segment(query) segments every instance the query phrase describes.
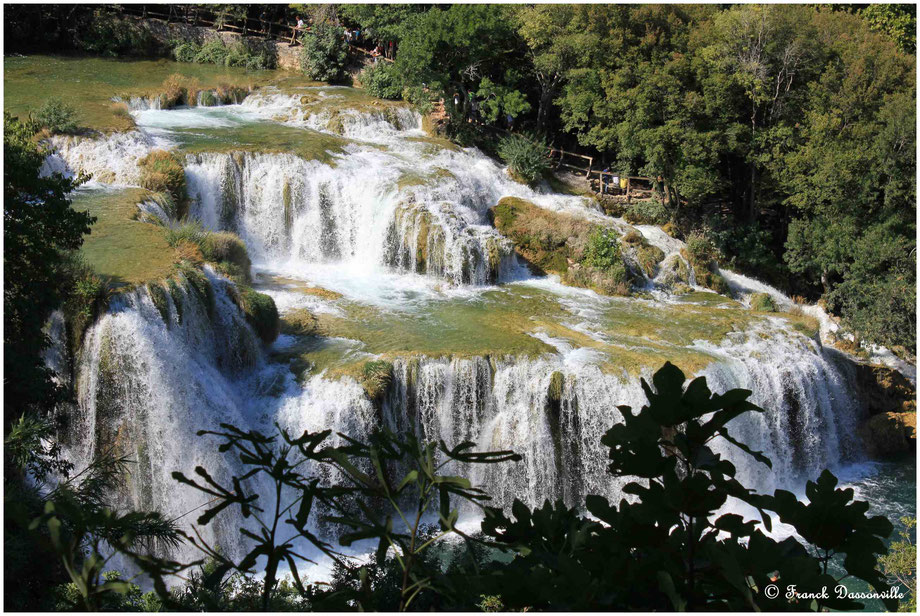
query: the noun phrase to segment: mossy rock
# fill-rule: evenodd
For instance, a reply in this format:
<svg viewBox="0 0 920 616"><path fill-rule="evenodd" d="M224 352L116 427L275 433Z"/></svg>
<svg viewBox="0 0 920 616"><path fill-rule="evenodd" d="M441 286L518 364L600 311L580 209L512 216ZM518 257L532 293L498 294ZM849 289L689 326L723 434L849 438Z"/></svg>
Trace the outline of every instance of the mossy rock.
<svg viewBox="0 0 920 616"><path fill-rule="evenodd" d="M213 316L215 305L216 307L214 290L209 279L198 269L191 265L183 263L179 265L179 269L187 281L191 288L198 296L205 306L209 316Z"/></svg>
<svg viewBox="0 0 920 616"><path fill-rule="evenodd" d="M750 306L752 310L760 312L776 312L777 308L773 299L768 293L753 293L750 298Z"/></svg>
<svg viewBox="0 0 920 616"><path fill-rule="evenodd" d="M366 362L362 369L360 383L368 397L372 401L378 402L382 400L392 381L393 375L393 364L384 360Z"/></svg>
<svg viewBox="0 0 920 616"><path fill-rule="evenodd" d="M182 218L186 213L187 198L186 185L186 180L182 162L176 154L163 150L154 150L138 161L138 167L140 171L140 185L149 191L166 193L172 197L177 205L176 210L176 218Z"/></svg>
<svg viewBox="0 0 920 616"><path fill-rule="evenodd" d="M695 267L695 270L697 283L718 293L731 298L731 291L730 287L725 279L722 275L705 269L701 270Z"/></svg>
<svg viewBox="0 0 920 616"><path fill-rule="evenodd" d="M307 308L301 308L292 311L284 316L280 322L280 331L285 334L290 335L311 335L316 332L317 324L317 319Z"/></svg>
<svg viewBox="0 0 920 616"><path fill-rule="evenodd" d="M152 302L157 309L163 320L168 325L170 324L168 299L166 289L159 283L154 282L147 285L147 289Z"/></svg>
<svg viewBox="0 0 920 616"><path fill-rule="evenodd" d="M682 235L677 225L672 222L668 222L661 227L664 232L671 237L677 239L681 239Z"/></svg>
<svg viewBox="0 0 920 616"><path fill-rule="evenodd" d="M232 278L238 282L248 283L250 279L250 273L251 263L245 243L235 233L223 231L209 233L205 235L199 245L203 257L207 260L221 265L223 270Z"/></svg>
<svg viewBox="0 0 920 616"><path fill-rule="evenodd" d="M239 293L240 307L244 313L247 321L265 344L271 344L277 337L280 331L280 321L278 311L273 299L267 295L256 291L248 287L237 288Z"/></svg>
<svg viewBox="0 0 920 616"><path fill-rule="evenodd" d="M648 278L653 278L656 274L658 270L658 264L664 259L665 255L662 250L645 242L636 249L636 260Z"/></svg>
<svg viewBox="0 0 920 616"><path fill-rule="evenodd" d="M182 323L184 307L184 299L181 288L173 278L167 280L167 286L173 302L177 315L177 319L180 324Z"/></svg>
<svg viewBox="0 0 920 616"><path fill-rule="evenodd" d="M554 371L551 376L547 394L548 394L548 398L551 404L557 405L561 404L565 380L564 374L558 371Z"/></svg>
<svg viewBox="0 0 920 616"><path fill-rule="evenodd" d="M538 274L549 272L564 275L568 269L570 261L577 263L582 261L589 238L604 227L597 224L568 214L549 211L523 199L506 197L490 210L490 217L496 229L513 243L515 250L531 267Z"/></svg>

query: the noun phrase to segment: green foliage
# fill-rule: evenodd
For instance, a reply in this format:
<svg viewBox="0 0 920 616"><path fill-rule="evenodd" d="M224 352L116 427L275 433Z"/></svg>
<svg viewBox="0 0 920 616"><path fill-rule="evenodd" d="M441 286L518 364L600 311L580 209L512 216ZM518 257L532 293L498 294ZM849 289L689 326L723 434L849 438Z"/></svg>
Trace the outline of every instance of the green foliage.
<svg viewBox="0 0 920 616"><path fill-rule="evenodd" d="M348 46L342 35L340 28L325 24L315 24L310 32L306 32L302 36L301 67L305 75L311 79L332 83L341 82L346 76L345 67L347 62Z"/></svg>
<svg viewBox="0 0 920 616"><path fill-rule="evenodd" d="M172 51L174 59L179 62L191 63L195 62L198 55L201 49L200 45L192 41L180 41L174 41L173 50Z"/></svg>
<svg viewBox="0 0 920 616"><path fill-rule="evenodd" d="M94 54L113 57L126 55L145 56L157 55L161 51L160 45L149 31L140 23L113 15L102 10L95 10L92 14L74 29L74 45L77 49Z"/></svg>
<svg viewBox="0 0 920 616"><path fill-rule="evenodd" d="M54 134L71 134L76 132L78 128L75 108L59 99L55 97L46 100L36 113L35 118L36 122L42 127Z"/></svg>
<svg viewBox="0 0 920 616"><path fill-rule="evenodd" d="M218 39L213 39L204 43L199 49L194 61L198 63L224 65L229 52L229 50L222 40Z"/></svg>
<svg viewBox="0 0 920 616"><path fill-rule="evenodd" d="M916 518L902 517L900 521L904 528L899 533L900 539L891 543L888 553L879 559L884 573L892 585L897 584L907 591L907 599L899 607L899 611L916 613L917 583L916 573L917 557L915 538Z"/></svg>
<svg viewBox="0 0 920 616"><path fill-rule="evenodd" d="M687 236L686 243L686 247L691 265L695 268L700 269L710 269L717 261L719 257L719 253L714 243L707 234L701 231L694 231Z"/></svg>
<svg viewBox="0 0 920 616"><path fill-rule="evenodd" d="M515 89L515 71L508 71L522 57L510 18L511 8L504 5L465 5L455 4L443 9L437 8L415 15L402 26L402 35L396 62L397 70L407 84L419 86L424 83L435 97L444 99L452 121L462 126L471 113L471 94L478 91L483 78L488 78L492 84ZM453 100L455 93L459 99L459 105L454 107ZM524 105L517 102L518 109Z"/></svg>
<svg viewBox="0 0 920 616"><path fill-rule="evenodd" d="M276 339L280 331L279 315L273 299L268 295L260 293L248 287L238 287L241 308L245 314L246 319L265 344L269 344Z"/></svg>
<svg viewBox="0 0 920 616"><path fill-rule="evenodd" d="M369 29L375 37L380 37L381 40L392 40L399 43L412 27L416 16L429 10L430 6L414 4L348 4L338 6L340 18L359 24L366 33Z"/></svg>
<svg viewBox="0 0 920 616"><path fill-rule="evenodd" d="M597 229L590 235L584 254L584 263L589 266L604 270L610 269L622 262L618 235L614 231L607 229Z"/></svg>
<svg viewBox="0 0 920 616"><path fill-rule="evenodd" d="M625 212L623 214L624 219L631 224L646 224L661 225L667 223L671 215L664 203L657 199L646 199L644 200L636 200L627 205Z"/></svg>
<svg viewBox="0 0 920 616"><path fill-rule="evenodd" d="M545 146L541 143L536 143L527 138L520 135L511 135L501 139L498 146L499 156L508 164L513 176L525 183L532 184L539 180L549 168L549 163Z"/></svg>
<svg viewBox="0 0 920 616"><path fill-rule="evenodd" d="M883 32L893 39L901 50L907 53L914 53L916 49L916 7L908 4L869 4L860 10L862 17L868 21L873 30Z"/></svg>
<svg viewBox="0 0 920 616"><path fill-rule="evenodd" d="M165 237L170 246L174 247L178 246L180 242L185 241L194 244L199 247L203 246L210 233L202 225L199 221L193 220L171 228L166 231Z"/></svg>
<svg viewBox="0 0 920 616"><path fill-rule="evenodd" d="M827 571L830 561L841 556L848 574L866 581L880 592L886 589L876 564L892 525L882 517L866 517L867 503L852 500L853 491L836 489L836 479L826 470L817 483L808 482L808 505L783 490L772 496L754 494L735 479L735 467L710 447L719 437L769 467L769 459L732 438L726 427L734 417L761 410L746 400L751 393L742 389L714 395L701 377L685 385L684 373L668 363L643 387L649 402L636 414L628 407L620 407L624 421L611 427L601 441L609 450L609 474L628 481L623 490L635 499L612 504L600 496L588 496L585 505L593 518L583 517L560 502L532 510L515 501L510 514L490 508L482 526L485 534L514 549L517 555L509 564L492 566L484 590L497 593L508 610L600 611L625 609L654 611L739 610L788 611L860 608L858 602L831 596L804 604L786 600L786 589L794 585L799 592L820 592L821 587L834 588L838 580ZM767 511L775 512L803 538L774 539L736 514L715 514L731 496L759 510L766 530L772 526ZM780 588L773 599L763 590L772 582ZM891 610L896 601L884 601Z"/></svg>
<svg viewBox="0 0 920 616"><path fill-rule="evenodd" d="M257 70L270 69L275 67L275 57L265 51L261 51L257 53L242 43L236 43L228 48L224 61L225 66L230 67L241 67L251 70Z"/></svg>
<svg viewBox="0 0 920 616"><path fill-rule="evenodd" d="M230 572L248 573L260 558L265 558L260 607L267 610L279 590L279 572L286 569L294 589L316 609L342 609L349 601L368 610L370 598L362 592L367 573L360 574L362 590L345 588L326 593L302 583L297 564L307 560L292 549L294 537L304 538L342 567L348 567L332 546L308 530L311 518L339 525L344 531L338 540L343 547L364 539L377 542L376 562L384 562L391 549L402 572L398 595L398 609L405 610L423 593L444 593L440 568L429 568L424 554L452 534L470 542L474 540L455 527L460 512L451 506L451 499L480 506L488 497L464 478L443 474L447 464L482 464L521 459L510 452L471 453L472 443L463 443L451 449L444 444L425 444L410 434L403 439L385 431L374 433L366 444L343 436L341 446L327 443L332 431L305 433L296 438L279 429L279 435L269 436L223 424L220 432L200 431L221 438L221 451L237 453L248 468L245 477L259 477L275 486L275 503L262 507L257 494L249 492L240 477L233 477L227 487L216 481L204 468L196 467L197 480L174 472L176 480L213 497L196 522L202 526L209 524L223 509L239 507L244 517L252 517L263 531L260 535L240 528L241 535L253 549L238 562L227 558L196 535L188 540L216 563L204 582L205 586L217 585ZM334 487L300 473L308 461L325 469L321 476L337 475L342 478ZM421 521L425 511L437 511L440 527L435 535L426 537ZM158 588L164 588L163 572L150 568ZM401 469L396 479L383 469ZM168 593L161 593L168 607ZM286 522L283 535L279 522Z"/></svg>
<svg viewBox="0 0 920 616"><path fill-rule="evenodd" d="M507 115L516 118L520 115L529 111L531 107L525 96L522 92L492 81L492 80L484 76L475 95L481 99L480 105L481 115L486 122L493 123Z"/></svg>
<svg viewBox="0 0 920 616"><path fill-rule="evenodd" d="M374 96L379 98L391 100L399 100L402 96L402 83L398 73L393 64L385 62L379 62L375 64L370 64L363 69L359 78L362 84L367 91Z"/></svg>
<svg viewBox="0 0 920 616"><path fill-rule="evenodd" d="M762 312L776 312L777 310L774 300L768 293L753 293L750 298L750 306L752 310Z"/></svg>
<svg viewBox="0 0 920 616"><path fill-rule="evenodd" d="M49 343L44 327L53 310L61 304L68 290L62 286L61 268L65 265L68 253L79 248L94 219L90 215L72 210L67 195L87 177L68 179L58 175L38 177L45 155L32 139L36 126L4 115L4 367L6 373L17 377L5 381L4 413L7 421L15 420L32 405L39 404L49 409L61 393L53 383L40 355Z"/></svg>

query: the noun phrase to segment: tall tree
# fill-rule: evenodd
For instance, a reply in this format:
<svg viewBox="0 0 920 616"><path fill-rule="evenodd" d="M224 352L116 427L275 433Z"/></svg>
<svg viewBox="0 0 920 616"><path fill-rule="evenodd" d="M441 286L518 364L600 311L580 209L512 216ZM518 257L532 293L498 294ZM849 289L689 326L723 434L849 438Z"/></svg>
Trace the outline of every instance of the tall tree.
<svg viewBox="0 0 920 616"><path fill-rule="evenodd" d="M41 352L49 344L44 328L53 310L61 305L63 294L60 272L67 252L79 248L94 219L87 214L73 210L67 196L83 179L69 179L57 174L41 178L40 171L45 155L34 140L35 128L31 122L22 122L5 113L4 121L4 371L4 412L8 424L34 404L48 408L59 396L41 357Z"/></svg>

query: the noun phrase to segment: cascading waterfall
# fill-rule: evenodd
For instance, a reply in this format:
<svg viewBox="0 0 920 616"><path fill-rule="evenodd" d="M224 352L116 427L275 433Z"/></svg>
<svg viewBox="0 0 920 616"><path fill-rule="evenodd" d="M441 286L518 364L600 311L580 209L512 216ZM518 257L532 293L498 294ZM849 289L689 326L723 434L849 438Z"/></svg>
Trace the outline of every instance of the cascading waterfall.
<svg viewBox="0 0 920 616"><path fill-rule="evenodd" d="M487 199L446 201L448 187L440 186L423 192L418 186L404 192L398 191L399 170L381 165L381 152L364 150L355 152L333 166L287 154L257 154L253 153L189 155L186 166L192 215L210 228L237 231L246 241L255 263L275 269L297 271L306 264L328 261L345 261L367 270L384 266L442 277L454 283L488 284L510 274L515 265L511 244L487 224ZM443 181L459 188L457 179L447 173Z"/></svg>
<svg viewBox="0 0 920 616"><path fill-rule="evenodd" d="M139 460L121 498L124 506L161 509L169 517L181 516L206 501L200 493L178 486L170 475L176 469L190 476L199 464L221 479L233 472L229 457L219 454L213 441L196 437L194 432L226 422L271 433L273 421L294 433L329 429L362 438L381 425L454 444L472 440L480 450L513 449L525 457L520 463L457 469L507 507L516 497L533 506L558 498L573 506L594 493L619 501L622 483L606 475L606 452L599 438L620 419L619 404L639 409L646 401L638 377L608 373L600 361L574 361L570 354L590 355L591 349L563 349L540 356L401 357L393 360L393 378L383 402L372 403L356 380L317 373L298 383L285 364L264 361L257 337L246 323L223 279L209 272L213 301L188 284L169 286L164 316L144 288L120 296L87 333L75 369L79 406L73 413L66 443L74 460L86 462L101 448L113 445ZM610 224L583 198L550 194L514 183L500 166L474 149L454 149L411 140L421 136L418 116L406 108L335 112L310 108L316 100L337 96L336 88L306 89L307 94L258 93L209 113L206 121L238 122L237 114L343 135L349 140L339 152L311 158L294 154L244 151L185 154L190 214L211 229L239 232L257 268L296 276L318 265L331 264L349 276L391 271L431 276L458 285L486 285L513 279L519 274L510 243L489 224L488 211L503 196L517 196L554 211L569 211ZM713 357L700 372L715 392L737 387L753 390L752 401L767 411L737 419L731 426L734 435L774 460L770 474L740 451L717 444L738 467L740 480L762 491L797 485L821 471L859 457L855 427L861 412L837 354L792 331L778 319L715 343L696 342L694 350ZM99 170L110 183L137 183L136 160L169 136L165 114L180 113L184 128L210 127L193 110L161 111L138 103L138 118L157 128L94 140L55 139L56 155L48 158L49 170ZM246 521L229 509L206 532L232 557L242 553L237 530ZM652 226L638 230L694 283L692 269L680 253L683 245ZM146 215L164 220L170 214L152 200L141 206ZM61 348L48 353L49 365L66 365ZM579 298L572 315L594 310ZM327 312L344 318L345 310L336 305ZM734 287L740 278L725 272Z"/></svg>
<svg viewBox="0 0 920 616"><path fill-rule="evenodd" d="M194 434L200 429L216 429L219 422L246 425L246 400L234 383L239 379L250 379L262 360L259 341L226 288L229 283L209 272L207 278L212 293L205 293L185 279L168 286L165 318L144 287L113 299L108 311L86 332L75 375L78 405L68 413L69 426L63 442L78 471L96 456L107 451L133 460L117 505L138 510L158 510L169 518L177 518L205 503L202 494L180 487L170 474L177 469L192 477L195 466L202 465L216 477L226 479L231 462ZM206 535L236 552L239 520L220 520Z"/></svg>
<svg viewBox="0 0 920 616"><path fill-rule="evenodd" d="M162 142L155 137L143 131L132 131L99 137L68 136L58 135L51 137L49 142L52 152L45 160L41 172L44 176L57 173L70 177L79 172L90 174L94 184L102 184L128 186L140 184L140 172L137 164L140 159L146 156L153 150L163 146Z"/></svg>

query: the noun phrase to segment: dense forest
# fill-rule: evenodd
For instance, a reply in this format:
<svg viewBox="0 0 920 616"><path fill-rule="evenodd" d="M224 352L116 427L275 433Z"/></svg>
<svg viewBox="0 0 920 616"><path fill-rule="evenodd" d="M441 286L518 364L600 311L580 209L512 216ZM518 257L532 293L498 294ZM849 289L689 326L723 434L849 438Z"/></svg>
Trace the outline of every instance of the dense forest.
<svg viewBox="0 0 920 616"><path fill-rule="evenodd" d="M509 464L519 459L512 451L481 453L382 432L369 441L330 446L327 433L265 434L225 426L206 435L221 453L243 459L249 473L221 486L203 469L194 477L174 477L211 498L197 522L204 527L226 508L254 517L261 532L239 529L255 548L236 562L154 512L112 512L106 500L127 460L102 456L88 469L74 469L62 456L48 412L68 395L45 366L46 321L56 307L91 320L100 283L72 257L94 220L70 207L67 195L86 178L39 177L44 157L34 119L4 116L5 575L7 609L158 610L747 610L858 609L859 601L839 597L799 604L761 592L776 580L814 591L848 577L881 592L892 580L913 579L915 549L907 537L886 555L893 527L827 472L807 486L809 503L786 491L758 495L735 479L735 467L709 446L719 436L769 470L772 461L730 436L725 424L742 414L761 412L742 390L711 392L702 378L689 381L670 363L642 384L649 403L609 430L601 442L611 480L629 480L630 503L590 497L573 510L560 501L534 510L517 501L510 512L489 507L489 495L443 471L443 459L472 464ZM906 359L916 359L916 263L915 6L900 5L378 5L205 5L228 19L259 18L292 23L296 15L307 17L313 28L301 36L303 70L333 82L357 79L377 97L409 101L427 113L443 104L447 136L506 159L497 129L513 128L532 143L560 146L591 154L614 172L653 177L657 202L628 212L635 222L669 226L676 235L708 238L722 265L757 277L810 301L822 300L861 341L886 345ZM41 46L109 56L170 56L181 61L205 61L181 42L165 48L99 7L7 6L5 54L33 51L41 30ZM305 559L292 548L288 535L312 545L336 564L330 585L311 585L297 576ZM795 528L800 538L776 539L737 515L719 513L730 497ZM393 43L392 62L372 63L359 74L341 32L359 28L369 45ZM370 563L353 561L310 532L311 514L343 530L340 543L372 542ZM259 510L244 481L256 474L277 486L278 504ZM154 582L149 594L111 568L113 554ZM483 513L482 532L468 533L457 526L459 502ZM180 541L201 547L200 561L180 563L161 556ZM241 54L237 64L257 71L274 65L264 56ZM82 481L55 481L75 471ZM320 481L334 472L341 484Z"/></svg>

